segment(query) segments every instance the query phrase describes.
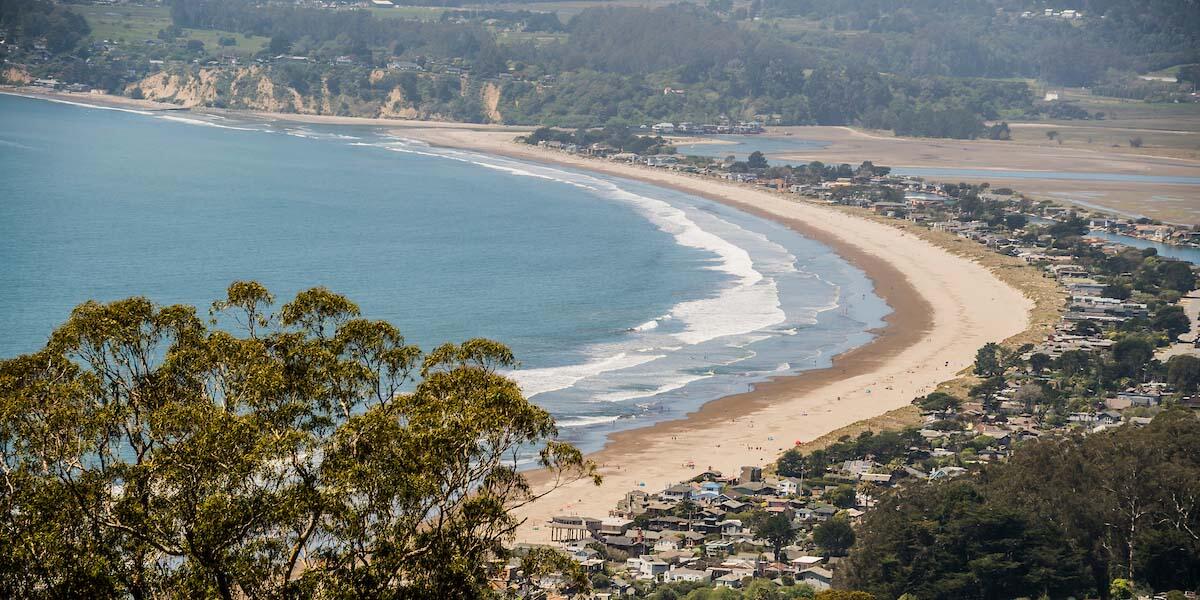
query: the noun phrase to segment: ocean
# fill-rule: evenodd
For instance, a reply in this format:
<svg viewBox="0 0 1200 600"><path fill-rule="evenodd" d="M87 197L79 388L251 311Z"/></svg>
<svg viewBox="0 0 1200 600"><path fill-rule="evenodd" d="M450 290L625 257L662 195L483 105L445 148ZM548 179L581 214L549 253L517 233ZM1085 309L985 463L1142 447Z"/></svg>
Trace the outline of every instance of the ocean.
<svg viewBox="0 0 1200 600"><path fill-rule="evenodd" d="M0 95L0 332L0 358L35 351L79 302L144 295L160 303L190 303L204 310L235 279L258 279L284 301L303 289L323 285L358 302L366 317L389 320L421 348L483 336L509 344L522 364L511 374L530 398L556 415L563 438L596 451L610 432L681 417L710 400L747 390L753 382L830 365L831 357L868 341L889 311L864 273L822 245L774 223L705 199L660 187L574 170L431 146L376 127L314 126L225 114L167 113L93 107Z"/></svg>

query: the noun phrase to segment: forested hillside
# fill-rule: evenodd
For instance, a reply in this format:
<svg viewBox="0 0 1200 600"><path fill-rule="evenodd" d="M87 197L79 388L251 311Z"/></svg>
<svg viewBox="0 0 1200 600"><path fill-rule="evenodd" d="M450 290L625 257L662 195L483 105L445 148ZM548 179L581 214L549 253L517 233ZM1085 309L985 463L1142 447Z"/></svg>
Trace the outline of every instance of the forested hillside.
<svg viewBox="0 0 1200 600"><path fill-rule="evenodd" d="M900 2L831 0L760 0L736 5L726 0L655 8L595 6L562 21L555 13L526 10L435 11L417 19L343 6L336 10L242 0L173 0L157 39L111 39L85 44L88 28L68 9L39 0L11 0L2 15L11 39L54 38L51 55L29 59L35 76L54 76L132 95L146 90L136 82L160 71L178 79L180 88L216 81L213 93L162 96L171 101L238 107L279 106L280 110L366 116L395 116L562 126L644 125L659 121L756 120L779 124L861 125L906 135L966 138L997 134L983 122L1036 117L1052 109L1035 101L1027 77L1058 85L1097 85L1119 94L1136 72L1199 60L1200 5L1187 0L1064 2L1051 17L1040 4L1021 0L905 0ZM257 55L255 79L266 77L275 99L231 93L231 83L246 75L246 63L229 58L241 38L271 40ZM220 46L207 46L197 39L199 31L219 36ZM1055 107L1058 113L1086 119L1097 115ZM46 22L56 23L55 34L42 33Z"/></svg>
<svg viewBox="0 0 1200 600"><path fill-rule="evenodd" d="M998 77L1036 77L1060 85L1089 85L1102 81L1110 69L1144 71L1197 61L1200 54L1200 5L1186 0L1065 0L1050 2L1023 0L756 0L756 17L798 17L817 21L833 33L796 35L796 43L817 48L834 48L881 70L905 74ZM1045 17L1044 9L1078 11L1078 18Z"/></svg>
<svg viewBox="0 0 1200 600"><path fill-rule="evenodd" d="M1144 428L1125 427L1106 433L1029 442L1018 447L1009 462L989 466L977 475L939 483L902 487L867 514L857 533L843 585L872 592L878 598L895 598L904 594L933 599L1041 597L1109 597L1113 578L1137 581L1156 589L1193 589L1200 584L1200 454L1200 435L1194 414L1184 408L1163 412Z"/></svg>

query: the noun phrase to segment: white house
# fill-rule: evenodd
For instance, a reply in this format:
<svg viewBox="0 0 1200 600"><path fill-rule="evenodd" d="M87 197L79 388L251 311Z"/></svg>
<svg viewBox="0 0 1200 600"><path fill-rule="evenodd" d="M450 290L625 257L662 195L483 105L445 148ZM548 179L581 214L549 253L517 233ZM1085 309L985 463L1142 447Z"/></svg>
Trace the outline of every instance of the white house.
<svg viewBox="0 0 1200 600"><path fill-rule="evenodd" d="M775 487L778 495L796 495L800 493L800 486L798 478L784 477L775 482Z"/></svg>
<svg viewBox="0 0 1200 600"><path fill-rule="evenodd" d="M650 556L642 556L640 559L639 572L639 578L659 580L660 576L667 574L669 568L669 564L657 558Z"/></svg>
<svg viewBox="0 0 1200 600"><path fill-rule="evenodd" d="M683 581L692 582L701 582L710 580L708 572L693 569L683 568L673 568L667 573L666 580L673 582Z"/></svg>

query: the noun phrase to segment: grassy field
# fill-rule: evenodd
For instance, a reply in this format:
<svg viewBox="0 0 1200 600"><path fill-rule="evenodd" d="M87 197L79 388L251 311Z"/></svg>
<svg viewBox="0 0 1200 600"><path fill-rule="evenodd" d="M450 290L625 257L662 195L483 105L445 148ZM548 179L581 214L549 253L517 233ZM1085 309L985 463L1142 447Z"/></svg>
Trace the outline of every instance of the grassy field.
<svg viewBox="0 0 1200 600"><path fill-rule="evenodd" d="M156 39L158 31L170 26L171 22L168 9L163 7L109 6L80 5L71 7L72 10L83 15L90 25L93 39L133 42L148 39Z"/></svg>
<svg viewBox="0 0 1200 600"><path fill-rule="evenodd" d="M1103 120L1050 120L1015 125L1012 131L1014 140L1032 143L1058 144L1072 146L1147 155L1158 155L1189 159L1200 159L1200 104L1192 103L1169 104L1144 102L1084 95L1076 92L1065 92L1062 99L1075 102L1091 113L1102 112L1106 115ZM1132 139L1141 139L1141 148L1131 147ZM1046 135L1050 131L1057 131L1056 139L1052 140Z"/></svg>
<svg viewBox="0 0 1200 600"><path fill-rule="evenodd" d="M86 18L92 30L91 37L96 40L110 40L129 43L139 42L148 39L157 39L158 32L172 25L168 8L161 7L117 6L97 6L79 5L71 8ZM202 41L210 53L229 53L248 56L258 53L270 40L261 36L245 36L225 31L185 29L183 37ZM236 46L220 47L218 39L222 37L231 37L237 41Z"/></svg>

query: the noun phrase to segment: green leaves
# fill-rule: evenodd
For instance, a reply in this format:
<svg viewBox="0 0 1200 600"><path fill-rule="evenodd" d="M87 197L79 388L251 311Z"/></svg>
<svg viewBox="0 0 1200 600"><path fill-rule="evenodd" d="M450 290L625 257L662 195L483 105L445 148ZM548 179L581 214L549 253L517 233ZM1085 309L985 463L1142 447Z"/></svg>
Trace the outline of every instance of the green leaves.
<svg viewBox="0 0 1200 600"><path fill-rule="evenodd" d="M859 538L848 559L846 584L870 591L880 597L895 597L903 593L934 599L1092 596L1103 593L1113 577L1124 577L1157 589L1190 588L1198 583L1200 544L1195 536L1200 506L1200 433L1194 413L1172 408L1159 414L1150 425L1138 428L1128 426L1102 433L1076 437L1055 437L1020 445L1009 462L986 467L981 473L941 483L913 484L884 497L855 530Z"/></svg>
<svg viewBox="0 0 1200 600"><path fill-rule="evenodd" d="M188 306L158 306L144 298L80 305L39 353L0 362L0 533L0 595L22 595L33 588L56 595L273 597L298 594L336 596L486 596L486 566L520 523L508 511L535 498L524 476L513 467L518 456L536 452L541 464L563 483L585 477L598 481L594 466L573 446L556 441L553 419L499 372L517 363L504 345L481 338L442 346L426 357L387 322L360 319L356 304L321 287L303 292L273 315L273 295L256 282L236 282L212 308L212 329ZM221 315L231 316L239 331L214 328Z"/></svg>

